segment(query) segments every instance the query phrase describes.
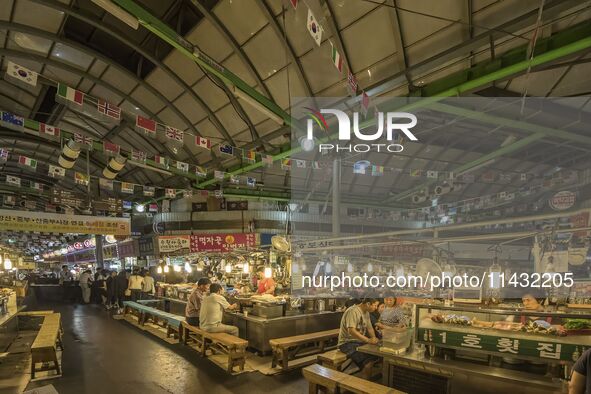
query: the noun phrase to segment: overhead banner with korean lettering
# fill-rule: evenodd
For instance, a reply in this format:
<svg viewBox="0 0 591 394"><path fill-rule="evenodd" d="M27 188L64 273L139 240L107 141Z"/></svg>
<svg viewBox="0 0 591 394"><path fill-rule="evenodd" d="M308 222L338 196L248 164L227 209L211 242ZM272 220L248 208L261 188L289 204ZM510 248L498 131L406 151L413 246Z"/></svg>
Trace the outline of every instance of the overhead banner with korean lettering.
<svg viewBox="0 0 591 394"><path fill-rule="evenodd" d="M220 234L209 234L191 235L191 252L227 252L236 249L252 248L257 247L260 243L259 234L253 233L234 233L230 234L226 233Z"/></svg>
<svg viewBox="0 0 591 394"><path fill-rule="evenodd" d="M190 247L190 235L181 235L177 236L158 236L158 247L159 253L164 254L177 254L185 252L189 253Z"/></svg>
<svg viewBox="0 0 591 394"><path fill-rule="evenodd" d="M0 210L0 231L24 231L54 233L121 235L131 235L131 226L129 218L123 218L101 217L81 215L69 215L39 212L20 211L8 210Z"/></svg>

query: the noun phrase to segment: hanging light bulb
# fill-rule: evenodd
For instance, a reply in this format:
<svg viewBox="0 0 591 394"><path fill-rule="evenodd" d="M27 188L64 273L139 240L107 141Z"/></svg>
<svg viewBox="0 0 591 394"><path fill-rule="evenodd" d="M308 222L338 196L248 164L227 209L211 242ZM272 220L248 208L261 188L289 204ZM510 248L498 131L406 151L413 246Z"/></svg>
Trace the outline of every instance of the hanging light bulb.
<svg viewBox="0 0 591 394"><path fill-rule="evenodd" d="M271 278L272 276L272 268L270 267L265 267L264 270L264 277L267 278Z"/></svg>
<svg viewBox="0 0 591 394"><path fill-rule="evenodd" d="M367 267L367 271L369 272L373 272L373 266L371 262L369 263L368 263Z"/></svg>
<svg viewBox="0 0 591 394"><path fill-rule="evenodd" d="M4 269L7 270L11 270L13 268L11 260L9 257L6 257L4 260Z"/></svg>
<svg viewBox="0 0 591 394"><path fill-rule="evenodd" d="M245 262L243 265L243 273L249 273L250 269L250 265L249 262Z"/></svg>
<svg viewBox="0 0 591 394"><path fill-rule="evenodd" d="M120 171L122 170L126 163L127 160L128 159L120 155L118 155L110 159L106 167L104 168L102 173L104 177L111 180L115 178Z"/></svg>
<svg viewBox="0 0 591 394"><path fill-rule="evenodd" d="M181 272L181 266L179 265L173 265L173 271L176 272Z"/></svg>
<svg viewBox="0 0 591 394"><path fill-rule="evenodd" d="M230 273L232 272L232 268L231 264L227 264L225 267L225 271L226 273Z"/></svg>
<svg viewBox="0 0 591 394"><path fill-rule="evenodd" d="M184 266L185 271L189 273L193 272L192 271L192 268L190 264L188 263L190 262L186 262Z"/></svg>
<svg viewBox="0 0 591 394"><path fill-rule="evenodd" d="M164 269L164 273L169 273L170 270L169 265L165 265L163 271Z"/></svg>
<svg viewBox="0 0 591 394"><path fill-rule="evenodd" d="M162 266L158 266L156 271L157 271L158 274L162 274L163 270L162 271Z"/></svg>
<svg viewBox="0 0 591 394"><path fill-rule="evenodd" d="M79 144L73 140L69 140L63 147L62 151L58 159L58 164L65 169L69 169L73 167L79 155L80 155L81 149Z"/></svg>

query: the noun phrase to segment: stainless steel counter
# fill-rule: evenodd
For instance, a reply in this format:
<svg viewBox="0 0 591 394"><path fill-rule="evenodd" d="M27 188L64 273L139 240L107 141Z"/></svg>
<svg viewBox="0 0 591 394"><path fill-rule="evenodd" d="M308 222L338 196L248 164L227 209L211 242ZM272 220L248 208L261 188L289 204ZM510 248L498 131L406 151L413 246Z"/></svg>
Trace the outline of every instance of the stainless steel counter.
<svg viewBox="0 0 591 394"><path fill-rule="evenodd" d="M226 312L224 315L224 323L238 327L240 337L249 341L249 347L261 353L267 353L271 351L269 340L271 339L304 334L338 328L341 320L342 312L327 312L311 313L281 317L269 319L251 315L245 317L242 313Z"/></svg>
<svg viewBox="0 0 591 394"><path fill-rule="evenodd" d="M363 345L358 348L359 351L384 358L383 384L393 387L398 388L394 381L394 369L403 368L446 378L448 382L448 393L463 393L467 392L490 393L515 392L531 394L536 393L566 393L568 390L566 382L540 375L462 361L427 357L415 352L399 355L381 351L378 345Z"/></svg>

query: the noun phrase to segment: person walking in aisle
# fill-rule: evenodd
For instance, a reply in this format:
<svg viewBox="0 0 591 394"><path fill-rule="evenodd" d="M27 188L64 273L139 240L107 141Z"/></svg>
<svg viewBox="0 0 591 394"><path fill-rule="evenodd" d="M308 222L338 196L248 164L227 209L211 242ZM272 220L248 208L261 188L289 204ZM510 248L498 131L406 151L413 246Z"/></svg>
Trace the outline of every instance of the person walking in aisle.
<svg viewBox="0 0 591 394"><path fill-rule="evenodd" d="M91 291L92 279L91 275L91 270L85 270L80 276L79 281L79 285L81 289L83 302L84 304L88 304L90 301Z"/></svg>
<svg viewBox="0 0 591 394"><path fill-rule="evenodd" d="M143 277L139 273L138 269L136 267L129 278L128 283L128 289L131 293L130 298L131 296L131 301L136 301L141 298L142 287L143 283Z"/></svg>
<svg viewBox="0 0 591 394"><path fill-rule="evenodd" d="M141 299L150 299L154 297L155 291L155 284L154 279L150 274L149 270L146 270L143 275Z"/></svg>
<svg viewBox="0 0 591 394"><path fill-rule="evenodd" d="M118 308L118 313L122 313L123 307L123 302L125 299L125 293L128 287L128 281L126 272L123 270L118 273L116 278L114 282L115 286L114 290L116 295Z"/></svg>
<svg viewBox="0 0 591 394"><path fill-rule="evenodd" d="M210 286L210 294L204 298L200 311L199 320L200 328L208 332L217 333L227 333L238 337L239 332L238 327L223 324L222 321L224 310L234 310L238 308L238 304L232 304L231 306L222 294L222 285L215 283Z"/></svg>
<svg viewBox="0 0 591 394"><path fill-rule="evenodd" d="M116 289L116 279L117 275L116 271L111 271L109 275L106 280L106 285L107 301L106 305L107 309L116 308L117 296L115 289Z"/></svg>
<svg viewBox="0 0 591 394"><path fill-rule="evenodd" d="M209 290L211 283L210 279L205 277L198 280L196 288L193 290L188 299L185 311L186 322L191 325L199 327L199 317L202 303Z"/></svg>

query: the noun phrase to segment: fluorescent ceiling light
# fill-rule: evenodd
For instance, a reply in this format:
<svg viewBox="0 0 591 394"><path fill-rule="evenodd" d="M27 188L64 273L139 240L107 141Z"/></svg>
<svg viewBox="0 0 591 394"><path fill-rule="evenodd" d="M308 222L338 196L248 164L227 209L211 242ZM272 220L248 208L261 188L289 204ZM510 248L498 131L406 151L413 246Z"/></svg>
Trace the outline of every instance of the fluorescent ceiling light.
<svg viewBox="0 0 591 394"><path fill-rule="evenodd" d="M172 173L168 171L158 168L154 167L141 163L133 161L128 160L126 164L129 164L137 166L143 168L161 173L167 175L172 176Z"/></svg>
<svg viewBox="0 0 591 394"><path fill-rule="evenodd" d="M139 29L139 23L138 19L126 11L109 0L93 0L91 1L111 14L135 30Z"/></svg>
<svg viewBox="0 0 591 394"><path fill-rule="evenodd" d="M276 114L247 94L235 86L232 86L231 89L235 96L243 100L262 113L280 125L284 125L284 119Z"/></svg>

